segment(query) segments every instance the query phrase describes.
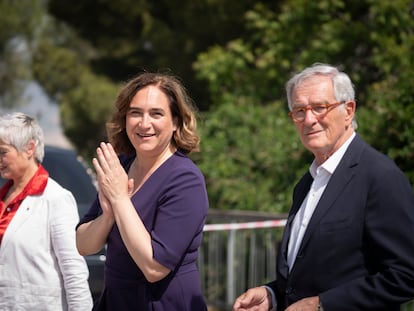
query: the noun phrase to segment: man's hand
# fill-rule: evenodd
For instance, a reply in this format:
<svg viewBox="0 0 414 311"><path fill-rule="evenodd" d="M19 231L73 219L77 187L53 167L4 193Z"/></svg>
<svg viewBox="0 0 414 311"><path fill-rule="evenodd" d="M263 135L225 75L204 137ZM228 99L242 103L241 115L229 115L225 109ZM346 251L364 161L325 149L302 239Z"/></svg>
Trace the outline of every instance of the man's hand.
<svg viewBox="0 0 414 311"><path fill-rule="evenodd" d="M268 311L272 306L272 302L271 295L265 287L256 287L250 289L238 297L235 301L233 308L234 311Z"/></svg>
<svg viewBox="0 0 414 311"><path fill-rule="evenodd" d="M302 299L293 304L288 307L285 311L318 311L319 301L319 296L313 296L315 297L310 297Z"/></svg>

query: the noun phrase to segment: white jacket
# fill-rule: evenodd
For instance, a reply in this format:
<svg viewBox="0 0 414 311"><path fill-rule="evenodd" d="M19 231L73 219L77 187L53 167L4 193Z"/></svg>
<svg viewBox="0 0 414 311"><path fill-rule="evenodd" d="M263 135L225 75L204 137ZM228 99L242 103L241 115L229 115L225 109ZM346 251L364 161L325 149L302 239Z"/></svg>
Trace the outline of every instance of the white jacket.
<svg viewBox="0 0 414 311"><path fill-rule="evenodd" d="M44 193L38 196L29 196L23 201L4 234L0 247L0 310L39 310L43 311L80 310L90 311L92 307L92 300L88 282L89 273L85 260L77 251L75 239L75 227L79 219L76 202L72 194L49 177Z"/></svg>

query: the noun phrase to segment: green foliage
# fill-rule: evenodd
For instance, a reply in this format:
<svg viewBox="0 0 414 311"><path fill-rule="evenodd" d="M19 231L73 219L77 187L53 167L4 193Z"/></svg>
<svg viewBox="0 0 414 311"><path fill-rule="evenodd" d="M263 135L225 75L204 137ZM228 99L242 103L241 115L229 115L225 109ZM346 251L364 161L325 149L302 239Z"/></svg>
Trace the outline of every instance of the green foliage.
<svg viewBox="0 0 414 311"><path fill-rule="evenodd" d="M205 88L205 82L197 80L191 65L199 52L203 51L213 44L224 44L231 39L244 34L243 30L244 24L243 13L254 6L256 0L201 0L159 1L143 0L103 0L71 1L49 0L49 7L51 14L70 25L81 37L91 43L96 48L96 53L91 62L93 71L99 74L107 76L115 81L119 81L136 74L140 70L149 70L153 71L169 69L184 80L201 110L206 110L210 102L208 93ZM272 3L272 0L265 0L264 2Z"/></svg>
<svg viewBox="0 0 414 311"><path fill-rule="evenodd" d="M119 87L105 78L95 76L86 70L79 77L79 84L76 88L72 88L61 97L61 117L65 133L77 148L84 158L89 160L96 155L95 151L100 141L107 141L106 135L105 124L113 108L113 103L117 94Z"/></svg>
<svg viewBox="0 0 414 311"><path fill-rule="evenodd" d="M80 83L80 74L88 69L82 62L82 58L72 51L64 47L51 43L46 40L43 40L38 43L36 50L34 50L34 59L33 70L36 78L42 85L48 94L56 99L74 88L78 87Z"/></svg>
<svg viewBox="0 0 414 311"><path fill-rule="evenodd" d="M33 30L40 21L45 11L43 3L45 1L39 0L26 1L22 0L0 0L0 41L2 45L17 36L21 36L29 38L33 36Z"/></svg>
<svg viewBox="0 0 414 311"><path fill-rule="evenodd" d="M74 146L86 159L90 158L99 142L105 139L105 123L112 108L117 92L117 85L104 78L94 75L90 70L89 61L93 56L93 49L89 44L82 40L69 28L48 15L45 6L46 2L41 0L31 1L10 1L2 0L0 4L0 40L2 57L0 63L0 69L5 68L4 72L0 71L0 94L3 106L17 106L18 95L23 89L25 80L35 79L41 85L48 95L61 105L61 117L65 133Z"/></svg>
<svg viewBox="0 0 414 311"><path fill-rule="evenodd" d="M32 52L33 56L33 72L36 79L42 85L46 92L60 104L61 119L65 134L85 159L91 159L95 154L95 150L100 141L106 140L105 124L112 110L114 101L118 91L118 86L105 77L101 77L91 72L88 61L93 53L93 49L87 44L81 40L68 28L50 19L43 30L43 35L37 39L35 47Z"/></svg>
<svg viewBox="0 0 414 311"><path fill-rule="evenodd" d="M9 107L19 104L20 95L25 85L22 81L31 78L31 58L28 45L33 35L33 29L40 23L44 8L40 0L28 1L19 0L15 1L0 0L0 102L3 107Z"/></svg>
<svg viewBox="0 0 414 311"><path fill-rule="evenodd" d="M286 211L289 206L290 183L303 174L311 161L311 156L300 147L291 148L290 141L299 143L285 115L269 109L268 103L285 97L283 85L293 72L304 68L315 62L324 62L339 66L349 74L356 85L358 100L358 117L361 133L366 140L395 160L414 184L413 140L414 136L413 93L412 82L414 75L412 57L413 43L413 8L409 1L357 1L323 0L319 1L291 0L282 3L274 10L259 4L245 15L250 36L233 40L222 46L215 46L200 54L194 65L198 77L208 81L208 87L214 101L206 117L215 121L205 122L203 157L199 162L206 176L213 207L222 208ZM245 106L240 104L241 98L249 98L250 103L261 103L257 114L247 112ZM267 135L248 136L259 130ZM274 137L281 141L276 149L273 143ZM252 120L246 120L246 115L252 116ZM283 131L277 131L282 124ZM266 169L259 169L264 165Z"/></svg>
<svg viewBox="0 0 414 311"><path fill-rule="evenodd" d="M380 2L373 2L370 13L374 24L373 30L370 34L375 47L373 51L372 62L378 69L378 79L371 84L367 91L367 103L362 112L361 130L377 149L381 150L390 156L408 176L412 184L414 183L414 95L412 84L414 76L414 63L412 53L414 49L414 18L408 13L411 5L411 12L413 12L413 4L408 1Z"/></svg>
<svg viewBox="0 0 414 311"><path fill-rule="evenodd" d="M60 105L65 133L85 158L89 159L94 153L96 145L105 138L104 126L112 107L120 80L125 80L140 70L170 70L182 78L202 112L203 118L200 123L202 138L201 153L193 155L206 177L211 206L220 209L245 209L278 212L288 211L293 186L312 161L312 155L303 148L287 115L284 85L292 73L318 61L337 65L351 76L357 91L359 133L375 147L395 160L414 185L414 93L412 85L414 78L413 56L414 44L414 6L411 0L319 0L249 1L227 0L174 1L94 0L67 2L55 0L14 1L0 0L0 100L14 103L21 81L34 77Z"/></svg>
<svg viewBox="0 0 414 311"><path fill-rule="evenodd" d="M296 178L296 170L301 168L303 149L295 135L293 126L287 116L287 110L281 102L274 102L264 106L257 103L255 99L240 97L236 102L223 104L210 112L203 120L201 127L203 139L201 153L195 159L206 176L209 195L212 207L218 209L230 209L255 210L271 212L281 212L287 210L289 206L292 187ZM286 158L290 159L289 165L284 162Z"/></svg>

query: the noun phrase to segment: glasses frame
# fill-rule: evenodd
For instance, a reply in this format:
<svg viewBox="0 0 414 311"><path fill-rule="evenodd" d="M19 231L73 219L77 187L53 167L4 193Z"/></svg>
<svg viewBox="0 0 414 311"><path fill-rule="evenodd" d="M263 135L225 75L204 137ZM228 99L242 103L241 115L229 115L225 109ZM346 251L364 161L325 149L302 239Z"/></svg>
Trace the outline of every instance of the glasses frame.
<svg viewBox="0 0 414 311"><path fill-rule="evenodd" d="M306 118L306 113L309 109L311 111L313 115L317 118L322 118L332 110L337 107L341 105L346 103L346 101L339 101L341 102L328 103L312 104L301 107L294 108L287 114L291 117L294 122L298 123L303 122ZM322 107L327 110L324 113L318 114L312 109L316 108L317 107ZM294 117L294 112L299 112L302 111L304 112L303 120L302 118L298 119L299 118Z"/></svg>

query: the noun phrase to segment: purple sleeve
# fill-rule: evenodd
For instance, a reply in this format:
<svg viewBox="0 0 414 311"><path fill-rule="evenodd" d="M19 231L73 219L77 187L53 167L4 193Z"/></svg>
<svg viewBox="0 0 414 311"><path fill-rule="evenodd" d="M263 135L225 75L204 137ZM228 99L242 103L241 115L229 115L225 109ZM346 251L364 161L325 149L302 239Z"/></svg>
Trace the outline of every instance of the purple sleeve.
<svg viewBox="0 0 414 311"><path fill-rule="evenodd" d="M208 201L206 189L203 177L199 171L195 169L188 169L176 168L166 178L166 186L160 201L152 232L151 232L154 257L160 263L173 270L182 260L184 264L197 260L197 249L201 244L203 228L208 208Z"/></svg>

